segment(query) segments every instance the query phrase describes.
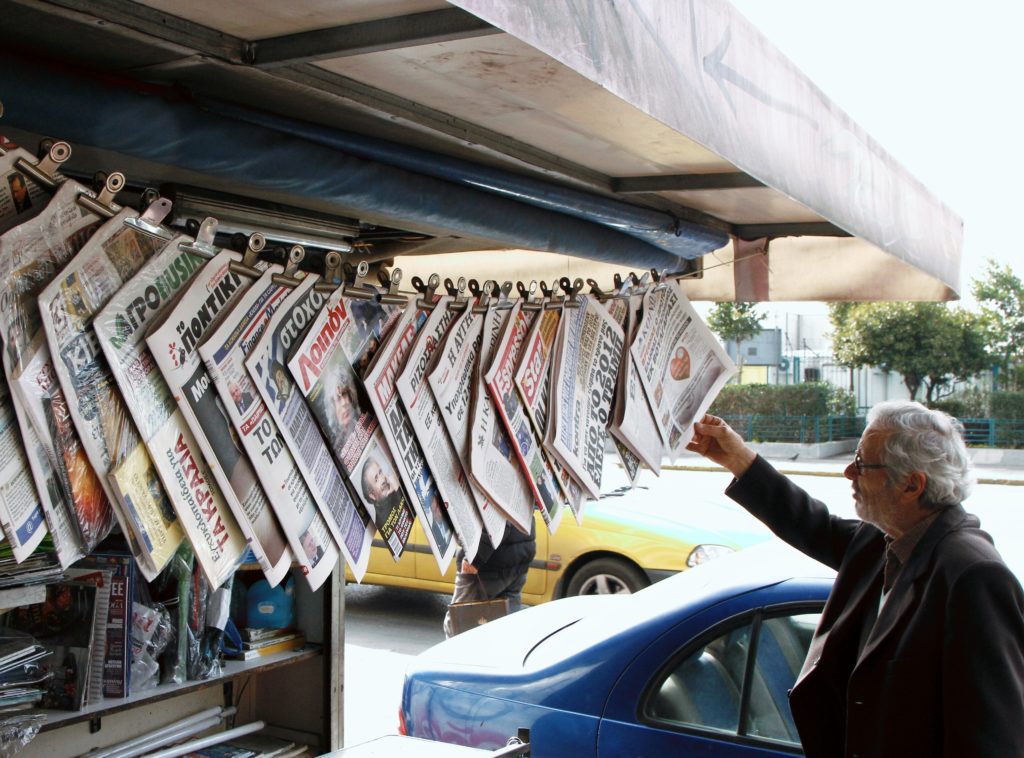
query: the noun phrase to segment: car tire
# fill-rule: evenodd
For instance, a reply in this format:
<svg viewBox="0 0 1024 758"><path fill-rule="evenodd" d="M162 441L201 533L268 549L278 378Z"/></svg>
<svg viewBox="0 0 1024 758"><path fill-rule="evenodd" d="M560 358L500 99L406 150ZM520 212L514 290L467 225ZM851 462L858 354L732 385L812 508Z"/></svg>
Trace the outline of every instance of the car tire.
<svg viewBox="0 0 1024 758"><path fill-rule="evenodd" d="M568 585L565 595L570 596L597 594L630 594L650 585L649 579L635 566L617 558L597 558L581 566L573 575Z"/></svg>

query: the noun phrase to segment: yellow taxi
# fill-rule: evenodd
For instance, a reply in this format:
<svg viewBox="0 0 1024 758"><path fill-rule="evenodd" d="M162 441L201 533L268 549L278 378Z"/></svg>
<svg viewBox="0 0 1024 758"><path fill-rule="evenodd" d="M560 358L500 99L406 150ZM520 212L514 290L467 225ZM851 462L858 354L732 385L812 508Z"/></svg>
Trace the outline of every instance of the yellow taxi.
<svg viewBox="0 0 1024 758"><path fill-rule="evenodd" d="M522 593L523 604L533 605L561 597L586 594L632 593L679 571L771 537L766 528L734 504L687 500L670 504L644 487L621 487L586 505L581 526L566 512L554 535L550 535L538 512L535 517L537 552ZM456 566L454 560L442 576L418 521L400 560L396 562L381 540L375 539L363 583L450 593L453 589ZM348 581L354 581L350 570L346 569Z"/></svg>

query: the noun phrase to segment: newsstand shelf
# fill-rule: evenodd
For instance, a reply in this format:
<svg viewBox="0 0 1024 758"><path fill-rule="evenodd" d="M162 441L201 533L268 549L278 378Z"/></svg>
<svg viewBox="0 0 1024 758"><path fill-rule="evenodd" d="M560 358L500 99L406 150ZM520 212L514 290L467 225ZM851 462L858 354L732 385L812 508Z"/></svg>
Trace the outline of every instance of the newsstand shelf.
<svg viewBox="0 0 1024 758"><path fill-rule="evenodd" d="M40 584L0 589L0 611L8 610L22 606L42 603L46 597L46 585Z"/></svg>
<svg viewBox="0 0 1024 758"><path fill-rule="evenodd" d="M272 654L260 659L247 661L224 661L222 675L210 679L162 685L122 698L102 700L79 711L42 710L48 717L40 731L46 731L81 722L89 721L107 715L130 709L144 703L151 703L227 683L242 677L297 663L322 656L322 649L320 645L308 644L300 649Z"/></svg>

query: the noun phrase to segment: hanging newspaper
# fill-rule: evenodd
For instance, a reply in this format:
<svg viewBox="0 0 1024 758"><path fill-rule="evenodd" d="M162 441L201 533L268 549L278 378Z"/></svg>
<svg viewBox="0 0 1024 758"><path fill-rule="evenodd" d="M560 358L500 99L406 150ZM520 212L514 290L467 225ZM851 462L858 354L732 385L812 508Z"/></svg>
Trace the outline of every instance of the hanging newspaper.
<svg viewBox="0 0 1024 758"><path fill-rule="evenodd" d="M370 458L363 467L358 480L368 498L375 502L392 498L401 488L399 477L411 499L441 574L446 572L457 547L450 521L443 507L440 494L398 395L395 384L402 371L415 338L429 315L427 311L419 308L412 302L405 310L378 353L365 378L365 385L398 469L397 475L386 459Z"/></svg>
<svg viewBox="0 0 1024 758"><path fill-rule="evenodd" d="M21 442L16 418L5 379L0 379L0 483L0 525L9 544L16 562L21 562L36 548L47 531L43 513Z"/></svg>
<svg viewBox="0 0 1024 758"><path fill-rule="evenodd" d="M393 471L395 465L356 369L362 359L368 364L381 340L400 315L401 309L381 305L374 300L362 300L344 297L339 287L327 301L292 354L289 370L327 442L339 466L352 483L357 495L395 559L400 557L410 536L414 517L404 491L400 487L389 497L372 497L377 494L371 484L364 484L363 476L371 476L379 465Z"/></svg>
<svg viewBox="0 0 1024 758"><path fill-rule="evenodd" d="M609 300L609 306L616 304L625 311L624 331L625 337L612 416L609 432L615 440L623 464L631 483L635 482L641 462L659 476L663 451L662 439L643 388L633 355L630 350L640 323L642 295L632 294L627 297Z"/></svg>
<svg viewBox="0 0 1024 758"><path fill-rule="evenodd" d="M109 509L104 492L89 463L67 416L63 394L52 375L52 364L39 316L38 293L77 252L103 221L78 204L77 199L86 189L70 179L62 184L43 212L0 236L0 328L4 341L3 362L13 403L40 502L62 566L68 566L85 554L80 522L88 526L93 520L93 513ZM55 436L58 425L67 426L67 435L59 442Z"/></svg>
<svg viewBox="0 0 1024 758"><path fill-rule="evenodd" d="M562 495L551 466L544 453L540 439L534 431L515 387L515 368L531 324L534 313L521 311L522 300L517 300L513 305L503 333L495 349L492 361L484 379L499 416L513 444L513 449L519 460L527 482L550 533L555 533L562 514Z"/></svg>
<svg viewBox="0 0 1024 758"><path fill-rule="evenodd" d="M248 290L234 310L231 319L224 322L199 348L232 422L264 487L292 553L300 565L312 589L316 589L326 580L337 561L338 552L327 525L316 506L275 421L245 368L245 358L262 337L272 316L291 292L292 287L274 282L272 269L266 273ZM317 561L317 546L322 543L323 554Z"/></svg>
<svg viewBox="0 0 1024 758"><path fill-rule="evenodd" d="M444 504L449 517L468 560L472 562L476 556L483 530L482 514L475 501L461 463L444 427L439 407L426 380L427 371L457 314L448 307L455 299L450 296L444 296L436 301L408 354L404 368L396 382L397 389ZM499 535L503 535L504 519L499 517L499 521L488 531L491 536L496 529Z"/></svg>
<svg viewBox="0 0 1024 758"><path fill-rule="evenodd" d="M692 437L694 420L700 419L724 385L736 371L734 364L696 312L675 281L671 280L650 288L643 299L643 319L631 348L643 386L672 461L681 452Z"/></svg>
<svg viewBox="0 0 1024 758"><path fill-rule="evenodd" d="M110 500L123 510L127 506L115 494L106 478L113 466L142 444L131 421L91 327L94 316L118 289L141 268L144 263L167 245L175 235L158 225L171 207L166 200L156 200L141 220L135 210L123 209L106 222L89 240L53 281L39 295L40 314L53 361L54 370L64 394L69 412L89 460ZM114 520L114 512L108 508L97 521L82 530L88 553L109 532ZM153 488L162 488L152 468L143 479Z"/></svg>
<svg viewBox="0 0 1024 758"><path fill-rule="evenodd" d="M578 307L565 307L562 316L564 323L558 348L560 358L553 379L556 405L553 420L552 447L558 458L574 475L593 499L600 496L607 428L624 341L622 330L604 307L595 299L582 295L577 298Z"/></svg>
<svg viewBox="0 0 1024 758"><path fill-rule="evenodd" d="M629 339L627 333L628 326L627 321L629 314L629 303L627 297L611 297L606 300L604 305L609 315L622 330L625 336L622 348L625 357L620 356L618 373L609 416L608 432L617 454L622 468L626 471L630 486L634 486L639 473L641 461L612 431L612 427L615 423L616 415L621 409L622 402L621 397L623 392L628 362Z"/></svg>
<svg viewBox="0 0 1024 758"><path fill-rule="evenodd" d="M476 449L478 460L484 461L479 479L470 474L470 482L478 503L482 500L524 533L529 533L533 516L533 496L522 474L503 426L499 423L493 404L483 385L478 362L485 315L474 312L471 304L452 326L436 366L430 373L428 379L448 431L466 471L472 472L472 451ZM471 407L475 387L480 400L475 409ZM494 546L502 541L487 527ZM480 430L479 445L472 445L477 439L470 434L476 429ZM493 521L482 506L485 526ZM473 410L479 411L478 423L470 424L474 417ZM493 350L494 340L488 339L488 354ZM509 311L494 311L495 320ZM481 482L490 483L488 490Z"/></svg>
<svg viewBox="0 0 1024 758"><path fill-rule="evenodd" d="M325 556L333 537L358 582L366 572L374 530L372 519L357 507L345 481L320 433L315 419L287 368L289 352L296 347L328 298L314 287L319 276L309 274L292 291L272 316L261 339L249 352L245 365L288 446L330 532L317 534L318 543L311 558L314 564Z"/></svg>
<svg viewBox="0 0 1024 758"><path fill-rule="evenodd" d="M49 194L18 168L18 161L34 163L34 157L27 151L21 148L16 148L0 155L0 234L17 225L27 221L39 213L46 207L49 200Z"/></svg>
<svg viewBox="0 0 1024 758"><path fill-rule="evenodd" d="M205 431L208 426L212 431L225 423L197 351L199 340L220 321L252 281L232 271L229 263L242 260L238 253L222 251L200 269L177 299L155 320L145 340L177 406L147 442L152 458L168 487L173 505L195 551L196 557L213 587L219 587L232 575L246 547L246 540L225 495L234 471L227 477L210 452L213 446ZM243 468L239 470L239 481L245 492L251 485ZM220 444L235 445L225 432L216 437Z"/></svg>
<svg viewBox="0 0 1024 758"><path fill-rule="evenodd" d="M177 512L189 513L184 503L173 504L173 493L180 487L162 450L153 448L152 441L160 429L176 411L175 402L144 338L147 329L167 311L176 296L188 283L206 261L199 256L182 250L180 237L153 258L112 297L93 321L94 331L116 382L145 446L116 465L110 474L114 487L123 492L134 491L138 494L126 498L128 505L137 515L140 537L156 568L162 570L186 534ZM156 489L148 499L139 488L132 487L131 481L144 475L147 465L154 467L163 485L162 491ZM207 481L212 481L203 461L199 464L200 475ZM213 498L220 498L219 491L211 487Z"/></svg>
<svg viewBox="0 0 1024 758"><path fill-rule="evenodd" d="M560 308L544 308L534 319L525 343L521 350L515 375L516 389L537 438L542 441L548 426L551 389L551 375L554 369L555 344L564 327ZM578 523L582 523L584 492L567 468L556 459L550 461L558 484ZM545 440L545 453L550 451Z"/></svg>

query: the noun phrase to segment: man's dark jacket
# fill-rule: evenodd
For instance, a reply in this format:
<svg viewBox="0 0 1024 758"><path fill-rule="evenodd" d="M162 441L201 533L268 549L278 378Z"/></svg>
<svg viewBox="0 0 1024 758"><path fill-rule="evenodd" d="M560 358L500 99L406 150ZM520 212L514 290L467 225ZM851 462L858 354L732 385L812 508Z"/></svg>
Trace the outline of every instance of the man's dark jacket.
<svg viewBox="0 0 1024 758"><path fill-rule="evenodd" d="M836 517L759 457L748 471L732 483L726 493L770 527L781 539L839 572L789 702L808 758L946 756L1024 757L1024 593L976 519L959 505L945 508L928 529L902 569L873 627L869 626L879 606L885 548L882 531L864 522Z"/></svg>

